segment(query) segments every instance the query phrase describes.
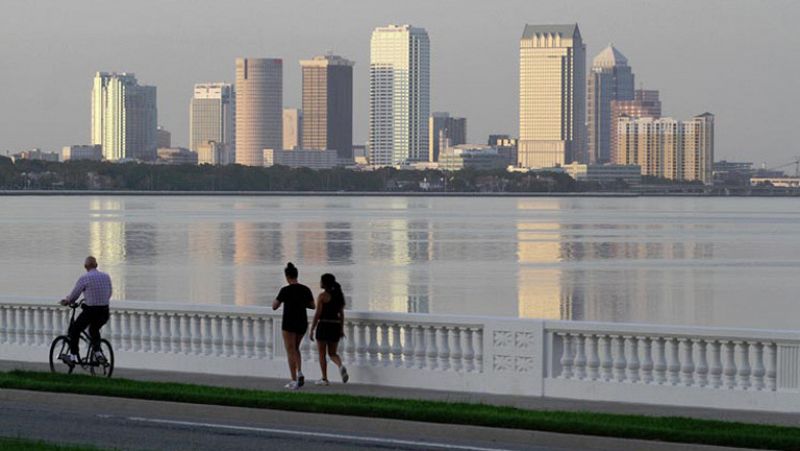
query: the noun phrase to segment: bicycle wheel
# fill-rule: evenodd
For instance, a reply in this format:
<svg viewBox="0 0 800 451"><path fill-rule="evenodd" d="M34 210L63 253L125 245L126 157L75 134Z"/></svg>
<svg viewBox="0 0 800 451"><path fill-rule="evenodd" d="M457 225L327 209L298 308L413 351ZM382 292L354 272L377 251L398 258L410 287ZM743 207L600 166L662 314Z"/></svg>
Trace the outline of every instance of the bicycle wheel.
<svg viewBox="0 0 800 451"><path fill-rule="evenodd" d="M62 356L69 353L69 340L67 336L59 336L53 340L50 349L49 361L51 372L63 374L70 374L74 371L75 365L73 364L67 364L62 361Z"/></svg>
<svg viewBox="0 0 800 451"><path fill-rule="evenodd" d="M94 352L90 356L90 371L92 375L107 377L111 378L114 368L114 356L113 349L109 341L105 339L102 339L100 345L100 351L102 352L103 358L99 359L95 357Z"/></svg>

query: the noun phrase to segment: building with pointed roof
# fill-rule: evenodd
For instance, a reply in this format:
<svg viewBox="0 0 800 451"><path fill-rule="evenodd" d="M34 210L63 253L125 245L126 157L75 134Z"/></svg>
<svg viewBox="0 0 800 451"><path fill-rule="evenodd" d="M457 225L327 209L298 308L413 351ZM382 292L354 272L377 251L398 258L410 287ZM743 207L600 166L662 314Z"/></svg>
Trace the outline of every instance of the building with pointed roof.
<svg viewBox="0 0 800 451"><path fill-rule="evenodd" d="M634 75L628 65L627 59L614 45L610 44L594 58L588 79L587 92L587 121L588 141L587 152L584 163L606 163L611 161L614 149L612 143L613 127L617 125L612 120L612 101L634 100Z"/></svg>

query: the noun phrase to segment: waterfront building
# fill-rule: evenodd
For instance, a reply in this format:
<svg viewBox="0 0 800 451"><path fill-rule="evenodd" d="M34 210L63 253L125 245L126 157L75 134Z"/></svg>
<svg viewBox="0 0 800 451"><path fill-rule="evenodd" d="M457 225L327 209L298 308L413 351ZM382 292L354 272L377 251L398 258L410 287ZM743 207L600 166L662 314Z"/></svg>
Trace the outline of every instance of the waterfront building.
<svg viewBox="0 0 800 451"><path fill-rule="evenodd" d="M99 145L75 145L65 146L62 148L60 157L61 161L87 160L94 161L100 161L103 159L102 150L102 146L98 144Z"/></svg>
<svg viewBox="0 0 800 451"><path fill-rule="evenodd" d="M520 43L520 79L518 164L522 167L537 168L560 166L567 162L584 160L585 96L586 83L585 66L585 47L577 24L564 25L526 25Z"/></svg>
<svg viewBox="0 0 800 451"><path fill-rule="evenodd" d="M199 154L201 147L206 147L210 141L233 151L235 147L235 93L234 86L228 83L217 82L195 84L190 105L190 124L189 149Z"/></svg>
<svg viewBox="0 0 800 451"><path fill-rule="evenodd" d="M390 25L374 29L371 38L370 55L369 139L368 144L371 166L395 166L407 161L423 161L428 159L428 129L427 125L430 109L430 47L429 38L425 29L404 25Z"/></svg>
<svg viewBox="0 0 800 451"><path fill-rule="evenodd" d="M198 165L198 154L188 149L180 147L173 147L171 148L161 148L157 149L158 163L173 165Z"/></svg>
<svg viewBox="0 0 800 451"><path fill-rule="evenodd" d="M133 73L97 72L93 81L91 116L91 144L102 145L104 159L112 161L116 161L125 159L152 160L156 159L157 139L157 121L156 90L155 86L140 86Z"/></svg>
<svg viewBox="0 0 800 451"><path fill-rule="evenodd" d="M198 164L221 165L226 165L233 164L235 161L234 149L229 145L213 141L209 141L204 144L200 144L197 150Z"/></svg>
<svg viewBox="0 0 800 451"><path fill-rule="evenodd" d="M330 54L300 61L302 72L302 97L303 121L301 149L336 150L340 160L353 162L353 68L354 62L336 55Z"/></svg>
<svg viewBox="0 0 800 451"><path fill-rule="evenodd" d="M800 188L800 177L788 177L785 176L781 177L750 177L750 186L770 186L778 188Z"/></svg>
<svg viewBox="0 0 800 451"><path fill-rule="evenodd" d="M282 150L290 150L302 148L303 118L303 113L301 109L293 108L284 108L282 121L283 127L283 143Z"/></svg>
<svg viewBox="0 0 800 451"><path fill-rule="evenodd" d="M235 104L235 156L237 164L252 166L263 166L263 149L281 149L283 145L282 130L282 60L271 58L236 58Z"/></svg>
<svg viewBox="0 0 800 451"><path fill-rule="evenodd" d="M264 149L263 153L264 157L264 166L268 166L279 165L294 168L298 168L302 167L314 169L329 169L338 165L338 152L334 150L304 149L282 150Z"/></svg>
<svg viewBox="0 0 800 451"><path fill-rule="evenodd" d="M577 181L595 182L603 186L610 186L623 182L629 186L637 186L641 184L641 167L636 165L593 164L582 164L576 162L562 166L567 174Z"/></svg>
<svg viewBox="0 0 800 451"><path fill-rule="evenodd" d="M443 150L439 157L438 168L447 171L456 171L467 168L481 170L501 169L506 167L506 161L504 157L498 153L497 149L489 146L469 144L462 144L464 145L452 146Z"/></svg>
<svg viewBox="0 0 800 451"><path fill-rule="evenodd" d="M158 125L157 128L156 134L157 148L167 148L172 146L171 141L171 133L162 126Z"/></svg>
<svg viewBox="0 0 800 451"><path fill-rule="evenodd" d="M714 148L714 116L709 113L704 113L685 121L679 121L672 118L659 118L645 117L641 118L621 117L618 121L618 156L622 159L621 164L641 166L642 175L659 177L673 180L692 181L698 180L706 184L711 184Z"/></svg>
<svg viewBox="0 0 800 451"><path fill-rule="evenodd" d="M518 140L507 135L491 134L488 139L488 145L496 148L499 154L505 158L507 166L516 166L518 159Z"/></svg>
<svg viewBox="0 0 800 451"><path fill-rule="evenodd" d="M617 164L623 161L622 157L615 155L618 148L617 133L617 124L620 117L625 116L636 118L645 117L660 118L662 113L658 90L646 90L640 89L634 91L634 100L612 100L610 108L611 131L609 137L609 141L611 148L610 154L611 162Z"/></svg>
<svg viewBox="0 0 800 451"><path fill-rule="evenodd" d="M611 113L611 102L616 101L634 100L634 75L628 65L627 58L611 44L606 48L595 57L588 77L587 96L588 161L581 161L585 163L606 163L610 161L612 152L611 141L612 122Z"/></svg>
<svg viewBox="0 0 800 451"><path fill-rule="evenodd" d="M432 162L438 162L441 151L448 147L466 144L466 118L456 117L451 117L449 113L445 112L433 112L429 118L428 130L429 140L428 157L427 161Z"/></svg>
<svg viewBox="0 0 800 451"><path fill-rule="evenodd" d="M54 152L45 152L38 148L31 149L33 150L24 151L11 155L12 162L15 162L21 160L35 160L55 162L59 162L59 154Z"/></svg>

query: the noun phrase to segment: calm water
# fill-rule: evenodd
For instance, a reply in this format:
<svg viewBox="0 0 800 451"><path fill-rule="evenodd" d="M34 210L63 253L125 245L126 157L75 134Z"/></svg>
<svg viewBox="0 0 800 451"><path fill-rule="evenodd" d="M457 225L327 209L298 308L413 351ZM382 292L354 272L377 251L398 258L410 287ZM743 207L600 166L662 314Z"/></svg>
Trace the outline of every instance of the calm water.
<svg viewBox="0 0 800 451"><path fill-rule="evenodd" d="M213 304L268 305L282 284L282 265L289 260L299 265L302 280L316 289L320 273L332 272L341 280L353 308L384 311L450 313L608 321L800 329L800 201L795 199L711 198L566 198L236 197L99 197L0 197L0 299L23 297L62 298L81 271L82 258L93 253L114 279L116 299Z"/></svg>

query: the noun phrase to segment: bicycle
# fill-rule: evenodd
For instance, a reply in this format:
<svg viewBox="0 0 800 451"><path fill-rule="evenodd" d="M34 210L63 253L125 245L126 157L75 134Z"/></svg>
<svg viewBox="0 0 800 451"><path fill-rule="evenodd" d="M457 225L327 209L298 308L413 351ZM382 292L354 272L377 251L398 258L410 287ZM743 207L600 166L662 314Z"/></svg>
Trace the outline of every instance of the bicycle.
<svg viewBox="0 0 800 451"><path fill-rule="evenodd" d="M96 356L88 332L85 330L80 333L78 363L64 363L64 356L69 354L69 335L61 335L55 338L51 344L49 360L51 372L55 373L72 374L76 366L80 365L82 369L88 370L92 376L99 375L111 378L114 368L114 353L110 341L101 338L99 349L101 357ZM68 305L72 310L69 324L70 328L75 321L75 314L78 307L83 304L83 300Z"/></svg>

